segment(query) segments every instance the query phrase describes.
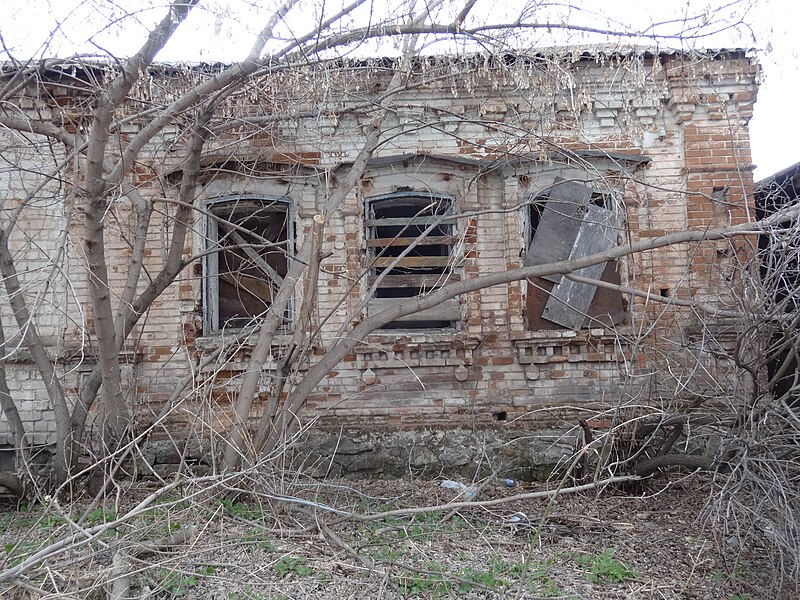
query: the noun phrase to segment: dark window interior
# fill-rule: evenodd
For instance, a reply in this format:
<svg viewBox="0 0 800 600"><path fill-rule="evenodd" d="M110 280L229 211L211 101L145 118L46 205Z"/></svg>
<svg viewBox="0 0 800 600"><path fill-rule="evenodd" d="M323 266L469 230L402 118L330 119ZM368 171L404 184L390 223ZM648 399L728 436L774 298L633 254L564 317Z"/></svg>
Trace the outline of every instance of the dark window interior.
<svg viewBox="0 0 800 600"><path fill-rule="evenodd" d="M384 275L375 294L376 299L410 298L430 292L452 281L452 250L454 242L454 220L446 217L452 212L452 199L412 193L371 200L368 205L368 215L367 222L371 285L379 275ZM453 327L453 320L446 310L439 311L429 310L419 315L384 325L388 329L424 329ZM405 252L396 265L389 270L392 263Z"/></svg>
<svg viewBox="0 0 800 600"><path fill-rule="evenodd" d="M214 218L210 225L209 237L220 249L216 256L216 273L208 273L216 278L216 299L212 296L209 300L216 303L216 321L214 328L240 328L250 324L253 318L263 314L268 310L288 270L287 254L290 250L290 229L288 203L281 201L257 200L237 200L213 206L211 210ZM289 324L290 316L287 310L285 321Z"/></svg>

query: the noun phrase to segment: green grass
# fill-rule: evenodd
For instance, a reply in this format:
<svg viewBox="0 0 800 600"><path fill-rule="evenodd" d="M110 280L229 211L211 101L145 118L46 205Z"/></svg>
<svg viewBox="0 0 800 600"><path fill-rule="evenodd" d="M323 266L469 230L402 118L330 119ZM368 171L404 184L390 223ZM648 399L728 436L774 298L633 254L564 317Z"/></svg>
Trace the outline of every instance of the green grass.
<svg viewBox="0 0 800 600"><path fill-rule="evenodd" d="M29 556L33 554L43 546L35 542L27 542L21 541L21 542L5 544L3 548L5 553L9 556L8 566L12 567L16 566L25 560Z"/></svg>
<svg viewBox="0 0 800 600"><path fill-rule="evenodd" d="M422 573L412 572L400 577L398 581L398 591L403 596L422 596L426 598L441 598L449 594L454 585L443 570L436 571L432 573Z"/></svg>
<svg viewBox="0 0 800 600"><path fill-rule="evenodd" d="M471 563L462 568L451 571L435 561L420 565L415 556L408 556L408 562L419 565L421 572L411 570L395 579L400 593L403 597L439 598L454 594L463 595L471 591L484 592L501 592L519 584L524 573L525 580L522 585L527 592L539 597L561 597L567 595L547 573L550 562L534 565L526 571L524 563L496 558L491 560L482 568L477 568ZM411 549L400 546L395 542L415 536L425 535L423 524L418 523L392 533L402 534L399 539L387 540L385 533L381 543L374 542L366 545L370 548L369 555L373 559L395 562L402 561L406 551ZM462 550L457 557L461 562L470 563L470 557ZM466 521L462 520L457 526L461 528ZM422 533L415 528L422 528Z"/></svg>
<svg viewBox="0 0 800 600"><path fill-rule="evenodd" d="M631 569L615 558L614 558L612 549L606 549L602 553L594 555L585 554L576 556L575 560L587 569L586 578L593 583L614 584L636 579L640 577L639 573Z"/></svg>
<svg viewBox="0 0 800 600"><path fill-rule="evenodd" d="M458 587L459 593L466 593L477 585L494 590L507 586L509 582L502 578L498 573L493 570L479 570L468 568L462 571L459 575L464 579L468 580L473 583L460 582Z"/></svg>
<svg viewBox="0 0 800 600"><path fill-rule="evenodd" d="M185 596L192 590L198 586L203 578L213 576L216 572L216 568L212 565L200 565L192 571L186 571L162 569L158 570L159 577L157 585L159 589L167 594L172 598L179 598Z"/></svg>
<svg viewBox="0 0 800 600"><path fill-rule="evenodd" d="M98 507L89 512L86 517L83 524L88 527L103 524L114 520L117 518L117 514L115 510Z"/></svg>
<svg viewBox="0 0 800 600"><path fill-rule="evenodd" d="M273 569L280 579L292 574L301 577L306 577L311 575L314 573L313 569L305 564L308 558L300 556L296 557L289 556L285 556L273 565Z"/></svg>
<svg viewBox="0 0 800 600"><path fill-rule="evenodd" d="M402 555L402 551L392 544L386 543L375 544L369 555L375 560L392 561L396 561L400 559Z"/></svg>
<svg viewBox="0 0 800 600"><path fill-rule="evenodd" d="M241 538L241 542L255 545L262 549L266 550L268 552L274 552L278 549L271 540L265 538L262 530L256 528L252 528L249 533Z"/></svg>
<svg viewBox="0 0 800 600"><path fill-rule="evenodd" d="M241 519L249 521L259 521L263 519L267 516L266 509L263 505L256 503L252 505L241 502L234 502L228 499L224 499L220 502L230 514Z"/></svg>
<svg viewBox="0 0 800 600"><path fill-rule="evenodd" d="M67 520L57 515L45 513L43 509L36 509L29 511L22 508L18 511L10 512L0 515L0 529L4 530L15 531L33 528L54 529L67 524Z"/></svg>
<svg viewBox="0 0 800 600"><path fill-rule="evenodd" d="M577 597L568 595L568 592L561 588L556 580L549 576L546 570L539 569L535 569L529 576L528 588L534 595L542 597L565 597L577 600Z"/></svg>
<svg viewBox="0 0 800 600"><path fill-rule="evenodd" d="M162 577L158 583L159 588L170 595L170 597L177 598L185 596L188 592L199 584L199 579L197 575L192 573L185 573L177 571L168 571L162 573Z"/></svg>

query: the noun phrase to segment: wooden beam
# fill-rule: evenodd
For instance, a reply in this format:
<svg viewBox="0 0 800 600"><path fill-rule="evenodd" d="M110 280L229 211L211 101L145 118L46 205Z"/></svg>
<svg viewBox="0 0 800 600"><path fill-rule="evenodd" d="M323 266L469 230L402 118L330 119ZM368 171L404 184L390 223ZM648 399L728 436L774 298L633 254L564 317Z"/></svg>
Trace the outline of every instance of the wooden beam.
<svg viewBox="0 0 800 600"><path fill-rule="evenodd" d="M455 236L430 236L421 239L413 237L383 238L367 239L367 247L375 247L404 246L408 246L416 241L417 245L454 245L459 239Z"/></svg>
<svg viewBox="0 0 800 600"><path fill-rule="evenodd" d="M386 275L381 279L380 288L405 288L412 287L423 288L431 290L449 283L459 282L462 278L457 274L447 273L445 274L418 274ZM369 276L368 280L369 286L373 285L378 276Z"/></svg>
<svg viewBox="0 0 800 600"><path fill-rule="evenodd" d="M460 304L458 299L448 299L436 306L431 308L414 314L401 317L397 320L401 322L430 321L456 321L460 320ZM382 298L371 300L368 305L368 312L372 314L379 312L399 303L406 302L410 299Z"/></svg>
<svg viewBox="0 0 800 600"><path fill-rule="evenodd" d="M438 268L450 266L454 263L453 257L447 256L420 256L408 257L400 258L394 268ZM382 268L388 267L396 261L398 257L379 257L374 259L370 264L371 267Z"/></svg>
<svg viewBox="0 0 800 600"><path fill-rule="evenodd" d="M395 226L418 225L444 224L455 223L459 217L453 216L423 216L425 217L403 218L404 217L397 218L367 219L365 222L367 226Z"/></svg>

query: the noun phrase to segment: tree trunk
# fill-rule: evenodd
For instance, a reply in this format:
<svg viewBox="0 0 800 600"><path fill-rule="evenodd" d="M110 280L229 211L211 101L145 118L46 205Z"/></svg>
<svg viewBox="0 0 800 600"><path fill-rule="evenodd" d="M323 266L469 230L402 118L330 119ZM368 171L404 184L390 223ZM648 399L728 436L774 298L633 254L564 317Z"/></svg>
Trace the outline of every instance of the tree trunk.
<svg viewBox="0 0 800 600"><path fill-rule="evenodd" d="M15 402L11 395L7 382L5 358L6 354L4 328L0 319L0 409L5 417L11 429L15 445L15 471L19 471L22 464L29 463L30 456L28 440L23 421L20 416ZM24 487L18 476L12 473L0 473L0 483L11 490L20 497L24 493Z"/></svg>
<svg viewBox="0 0 800 600"><path fill-rule="evenodd" d="M104 236L104 216L109 204L101 197L95 196L87 199L85 209L84 248L89 269L89 289L92 302L94 327L103 390L102 397L102 432L105 451L113 452L124 437L129 421L129 417L122 390L119 362L119 347L115 330L111 301L111 290L109 285Z"/></svg>
<svg viewBox="0 0 800 600"><path fill-rule="evenodd" d="M366 168L368 161L380 144L382 126L389 112L385 107L375 115L366 128L366 134L364 142L357 156L343 181L336 188L329 198L320 225L325 225L325 215L330 215L336 210L358 183ZM280 411L275 415L262 415L255 447L257 453L269 453L286 433L288 424L311 391L330 369L327 369L311 387L300 402L290 406L289 400L298 398L293 389ZM408 75L407 67L409 63L405 62L405 67L398 68L395 72L389 85L389 89L398 89L402 82L407 79ZM407 54L414 48L406 45L404 49ZM300 386L305 385L308 375L301 381ZM270 421L270 426L265 422L268 417ZM309 262L307 257L304 262Z"/></svg>
<svg viewBox="0 0 800 600"><path fill-rule="evenodd" d="M311 243L310 258L305 279L302 306L294 325L295 329L290 343L278 369L272 395L262 413L254 444L256 448L260 447L271 432L282 392L293 365L298 365L304 360L306 347L305 342L311 321L311 314L316 301L321 255L322 238L324 233L325 219L323 215L314 215L312 229L310 233Z"/></svg>
<svg viewBox="0 0 800 600"><path fill-rule="evenodd" d="M22 333L26 348L30 352L44 385L55 416L57 430L56 451L53 467L53 484L60 485L67 481L73 465L73 438L68 407L60 381L56 375L54 366L42 342L32 317L27 307L11 253L8 246L7 234L0 231L0 273L3 277L9 301L17 326Z"/></svg>
<svg viewBox="0 0 800 600"><path fill-rule="evenodd" d="M235 469L244 457L252 455L251 441L247 433L247 422L253 402L256 396L262 367L269 357L273 340L278 329L283 322L284 313L289 300L294 292L294 283L302 276L310 255L311 243L311 235L304 242L300 252L292 264L269 310L260 327L257 341L247 365L234 406L234 423L229 433L222 460L223 470L230 471Z"/></svg>

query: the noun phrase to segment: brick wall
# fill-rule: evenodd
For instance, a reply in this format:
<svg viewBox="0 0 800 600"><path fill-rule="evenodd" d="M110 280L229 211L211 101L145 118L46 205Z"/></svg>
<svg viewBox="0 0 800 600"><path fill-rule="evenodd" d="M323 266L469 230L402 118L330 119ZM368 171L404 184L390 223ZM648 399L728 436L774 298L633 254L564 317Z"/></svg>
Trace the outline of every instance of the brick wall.
<svg viewBox="0 0 800 600"><path fill-rule="evenodd" d="M319 330L310 359L312 364L344 332L367 287L365 204L373 197L405 190L452 197L458 214L452 275L468 278L521 267L526 248L525 202L563 177L599 182L614 189L625 224L617 242L636 242L683 230L736 224L753 218L751 162L747 124L757 89L757 65L739 53L686 56L670 54L521 61L456 67L443 60L423 64L412 82L415 88L392 97L384 144L340 209L327 217L318 295L312 321ZM525 297L530 288L522 281L466 293L459 298L460 318L453 328L421 331L392 330L372 333L323 380L310 399L304 418L319 416L322 430L384 431L387 436L401 430L563 431L580 417L615 405L690 390L706 390L725 380L730 365L695 348L696 316L689 310L641 297L628 298L625 320L614 327L529 330ZM211 138L204 161L207 167L196 205L231 195L290 197L297 245L358 152L369 116L353 109L364 98L354 90L384 91L391 73L380 64L325 73L326 95L312 85L295 99L272 79L255 80L225 108L233 114L259 115L276 110L316 111L317 117L280 121L261 129L244 125ZM92 365L91 322L78 222L69 189L46 179L34 152L3 135L4 152L18 153L17 165L35 163L29 171L8 167L0 175L4 220L36 182L44 181L51 193L25 210L13 243L39 327L60 359L65 385L74 393L81 373ZM129 339L130 370L126 392L136 407L141 427L152 421L180 379L222 342L222 334L204 330L203 266L199 262L184 273L149 310ZM660 297L725 304L731 297L731 277L744 242L681 244L621 259L621 284ZM135 169L139 191L156 205L145 262L150 273L159 271L171 226L184 132L170 125L144 149ZM246 346L226 363L209 365L195 396L180 403L169 428L199 433L227 426L234 391L249 350ZM53 430L36 371L20 350L8 368L13 391L39 444L52 441ZM131 204L123 197L111 205L107 230L112 288L121 289L130 257ZM37 119L64 119L59 107L78 105L31 92L19 104ZM203 215L199 213L185 256L205 251ZM20 344L5 301L0 304L9 350ZM271 363L264 366L262 395L252 411L255 417L270 388ZM183 89L192 79L164 75L164 89ZM143 124L135 120L116 134L123 140ZM299 307L303 287L298 284L294 303Z"/></svg>

